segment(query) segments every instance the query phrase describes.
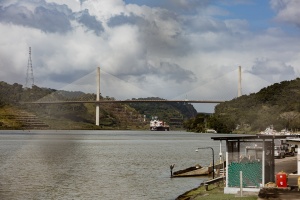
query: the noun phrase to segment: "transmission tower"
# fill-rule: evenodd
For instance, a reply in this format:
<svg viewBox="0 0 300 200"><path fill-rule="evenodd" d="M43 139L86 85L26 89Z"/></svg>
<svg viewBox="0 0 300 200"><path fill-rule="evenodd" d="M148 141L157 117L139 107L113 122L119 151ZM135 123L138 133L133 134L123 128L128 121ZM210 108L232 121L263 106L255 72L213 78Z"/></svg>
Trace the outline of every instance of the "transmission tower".
<svg viewBox="0 0 300 200"><path fill-rule="evenodd" d="M34 81L33 70L31 56L31 47L29 47L29 55L27 69L26 81L25 88L28 88L34 86Z"/></svg>

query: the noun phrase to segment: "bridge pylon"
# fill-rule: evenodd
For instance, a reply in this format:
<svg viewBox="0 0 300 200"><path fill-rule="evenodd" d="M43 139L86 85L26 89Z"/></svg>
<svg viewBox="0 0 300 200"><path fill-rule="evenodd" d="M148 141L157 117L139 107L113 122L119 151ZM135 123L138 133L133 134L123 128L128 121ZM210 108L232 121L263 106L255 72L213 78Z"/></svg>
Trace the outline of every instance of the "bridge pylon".
<svg viewBox="0 0 300 200"><path fill-rule="evenodd" d="M242 87L241 80L242 82L241 71L241 66L239 66L238 69L238 97L242 96Z"/></svg>
<svg viewBox="0 0 300 200"><path fill-rule="evenodd" d="M96 77L97 81L96 79L97 85L96 98L96 102L97 100L99 102L100 100L100 67L97 67L97 79ZM99 124L100 110L99 105L100 107L99 103L97 103L96 103L96 126L99 126Z"/></svg>

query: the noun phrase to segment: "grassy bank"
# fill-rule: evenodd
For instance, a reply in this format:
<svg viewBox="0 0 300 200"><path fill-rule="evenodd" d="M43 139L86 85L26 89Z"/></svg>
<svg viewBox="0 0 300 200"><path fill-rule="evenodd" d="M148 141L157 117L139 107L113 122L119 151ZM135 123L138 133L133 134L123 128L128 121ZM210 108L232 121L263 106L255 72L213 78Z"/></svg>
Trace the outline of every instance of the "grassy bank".
<svg viewBox="0 0 300 200"><path fill-rule="evenodd" d="M3 129L22 129L22 124L14 119L18 115L14 113L18 113L18 109L15 108L10 106L2 106L4 107L0 107L0 130Z"/></svg>
<svg viewBox="0 0 300 200"><path fill-rule="evenodd" d="M233 200L231 199L240 200L257 200L257 195L246 196L240 197L238 195L232 194L224 194L224 185L220 183L219 184L217 183L218 184L213 184L208 186L208 191L205 191L205 190L204 186L200 186L179 196L176 200Z"/></svg>
<svg viewBox="0 0 300 200"><path fill-rule="evenodd" d="M149 130L149 124L144 122L135 122L128 120L124 119L123 121L113 124L114 120L100 119L100 126L96 126L94 121L85 119L84 117L80 117L71 115L54 115L53 113L48 115L34 112L35 111L27 111L26 109L15 106L8 105L0 107L0 130L17 130L30 129L43 130L47 129L52 130ZM39 123L43 123L46 125L44 127L36 126L37 122ZM30 116L32 117L30 119L26 118Z"/></svg>

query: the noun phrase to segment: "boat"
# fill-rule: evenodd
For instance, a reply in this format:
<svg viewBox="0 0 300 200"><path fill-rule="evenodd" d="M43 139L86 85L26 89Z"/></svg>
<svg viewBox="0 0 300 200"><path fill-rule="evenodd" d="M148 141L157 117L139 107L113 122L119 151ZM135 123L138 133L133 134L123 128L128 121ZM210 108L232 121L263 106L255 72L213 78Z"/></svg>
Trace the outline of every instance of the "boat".
<svg viewBox="0 0 300 200"><path fill-rule="evenodd" d="M291 132L286 129L282 129L280 133L282 135L291 135Z"/></svg>
<svg viewBox="0 0 300 200"><path fill-rule="evenodd" d="M273 125L270 126L265 129L265 131L261 131L260 134L265 135L279 135L279 134L273 127Z"/></svg>
<svg viewBox="0 0 300 200"><path fill-rule="evenodd" d="M273 127L273 125L272 125L268 127L267 127L265 131L260 132L260 134L265 135L291 135L291 132L286 129L284 129L279 132L276 131Z"/></svg>
<svg viewBox="0 0 300 200"><path fill-rule="evenodd" d="M168 125L163 121L159 120L157 116L155 116L155 118L154 116L150 122L150 130L153 131L169 131L169 125Z"/></svg>
<svg viewBox="0 0 300 200"><path fill-rule="evenodd" d="M172 173L172 177L185 177L202 176L206 176L212 173L213 171L213 166L209 166L203 167L201 165L197 164L196 165L182 170L176 171ZM223 169L226 165L225 166L225 162L222 162L222 163L215 165L214 164L214 169L217 170Z"/></svg>
<svg viewBox="0 0 300 200"><path fill-rule="evenodd" d="M204 132L209 133L217 133L217 131L213 129L208 129Z"/></svg>

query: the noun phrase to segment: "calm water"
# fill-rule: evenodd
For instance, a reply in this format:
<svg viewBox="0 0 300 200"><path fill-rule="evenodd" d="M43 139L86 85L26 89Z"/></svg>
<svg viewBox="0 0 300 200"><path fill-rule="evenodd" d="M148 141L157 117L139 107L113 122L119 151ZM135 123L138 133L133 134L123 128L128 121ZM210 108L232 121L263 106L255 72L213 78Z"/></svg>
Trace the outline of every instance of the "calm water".
<svg viewBox="0 0 300 200"><path fill-rule="evenodd" d="M207 149L197 153L195 149L199 147L212 146L215 150L215 160L218 160L219 143L210 139L214 134L200 134L181 132L117 131L0 131L0 199L128 199L132 200L165 199L173 199L186 191L198 186L208 177L194 178L170 178L170 164L176 163L175 171L197 164L206 165L210 164L212 160L211 150Z"/></svg>

